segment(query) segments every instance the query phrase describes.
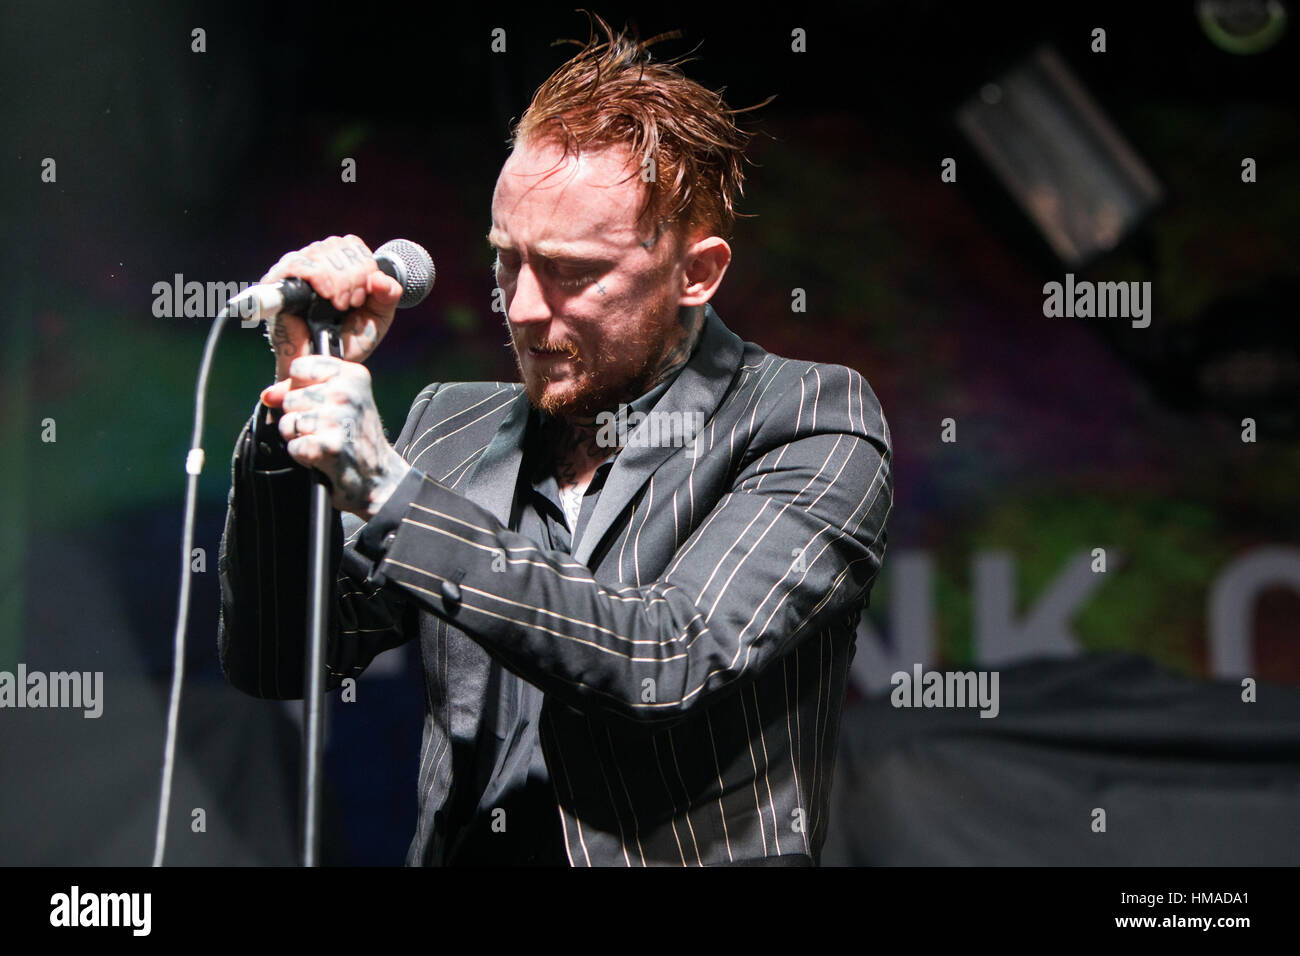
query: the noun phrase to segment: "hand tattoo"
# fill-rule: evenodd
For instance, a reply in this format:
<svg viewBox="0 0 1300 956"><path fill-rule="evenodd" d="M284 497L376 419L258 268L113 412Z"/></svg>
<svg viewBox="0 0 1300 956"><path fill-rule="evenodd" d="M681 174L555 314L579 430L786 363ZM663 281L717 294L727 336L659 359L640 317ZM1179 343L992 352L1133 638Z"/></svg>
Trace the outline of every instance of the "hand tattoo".
<svg viewBox="0 0 1300 956"><path fill-rule="evenodd" d="M368 374L353 372L361 366L315 356L316 362L329 361L334 365L319 364L319 371L294 365L302 377L328 376L328 386L323 382L289 392L284 399L285 416L281 420L281 430L290 441L290 454L302 464L318 468L331 481L333 506L368 520L377 513L411 468L387 441L373 397Z"/></svg>

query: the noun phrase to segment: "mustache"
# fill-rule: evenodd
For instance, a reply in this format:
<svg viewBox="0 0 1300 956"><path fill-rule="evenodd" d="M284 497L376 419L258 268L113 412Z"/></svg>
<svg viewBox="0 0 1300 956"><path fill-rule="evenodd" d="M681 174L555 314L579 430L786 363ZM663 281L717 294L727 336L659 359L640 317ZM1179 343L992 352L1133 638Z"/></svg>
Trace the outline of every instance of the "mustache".
<svg viewBox="0 0 1300 956"><path fill-rule="evenodd" d="M542 352L554 352L567 354L570 358L577 359L580 353L576 345L569 341L561 342L534 342L521 344L521 350L535 349Z"/></svg>

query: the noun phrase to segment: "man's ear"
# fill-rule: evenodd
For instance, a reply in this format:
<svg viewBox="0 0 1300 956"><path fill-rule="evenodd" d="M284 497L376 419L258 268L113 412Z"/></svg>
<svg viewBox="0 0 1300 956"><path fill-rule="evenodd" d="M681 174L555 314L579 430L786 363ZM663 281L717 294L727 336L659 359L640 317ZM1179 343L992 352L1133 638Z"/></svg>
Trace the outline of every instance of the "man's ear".
<svg viewBox="0 0 1300 956"><path fill-rule="evenodd" d="M719 236L713 235L701 238L688 245L685 254L686 261L683 277L683 292L678 301L679 306L694 307L707 303L716 291L731 261L731 250L727 242Z"/></svg>

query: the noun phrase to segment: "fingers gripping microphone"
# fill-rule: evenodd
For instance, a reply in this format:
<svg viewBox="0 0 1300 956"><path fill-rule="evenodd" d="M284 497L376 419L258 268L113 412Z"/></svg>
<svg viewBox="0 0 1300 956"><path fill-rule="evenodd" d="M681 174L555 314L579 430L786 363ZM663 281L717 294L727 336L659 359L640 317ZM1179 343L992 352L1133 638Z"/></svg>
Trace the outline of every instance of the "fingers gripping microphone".
<svg viewBox="0 0 1300 956"><path fill-rule="evenodd" d="M417 305L427 297L435 281L436 271L430 254L420 245L405 239L394 239L379 247L374 254L379 269L399 282L404 290L396 308L403 309ZM283 312L306 316L311 309L316 296L308 281L291 277L276 282L252 286L229 301L231 311L251 319L269 319Z"/></svg>

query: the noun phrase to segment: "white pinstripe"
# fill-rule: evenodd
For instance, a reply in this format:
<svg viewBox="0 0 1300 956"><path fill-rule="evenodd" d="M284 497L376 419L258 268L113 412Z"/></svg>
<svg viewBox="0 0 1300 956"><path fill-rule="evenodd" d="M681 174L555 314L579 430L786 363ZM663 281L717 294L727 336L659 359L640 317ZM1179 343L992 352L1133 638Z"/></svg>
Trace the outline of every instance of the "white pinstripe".
<svg viewBox="0 0 1300 956"><path fill-rule="evenodd" d="M826 710L819 709L822 698L822 671L818 670L816 677L816 689L818 689L818 722L813 725L813 736L815 746L813 750L813 805L816 809L816 796L822 788L822 774L818 773L818 765L826 748L826 727L831 721L831 693L835 687L835 641L827 641L828 633L824 630L818 634L818 666L822 660L822 648L829 644L829 658L826 664ZM813 831L815 835L817 823L813 820Z"/></svg>
<svg viewBox="0 0 1300 956"><path fill-rule="evenodd" d="M673 757L674 766L679 782L687 796L687 804L684 812L684 816L690 833L698 865L703 866L698 843L690 816L690 811L692 806L690 794L690 790L686 785L682 775L673 736L673 728L669 727L667 731L669 741L670 751Z"/></svg>
<svg viewBox="0 0 1300 956"><path fill-rule="evenodd" d="M717 774L719 794L717 801L723 827L725 843L729 862L734 862L726 819L725 809L722 802L722 795L725 791L725 786L722 779L720 766L717 754L716 741L709 712L705 711L706 722L709 730L710 741L713 754L715 767Z"/></svg>
<svg viewBox="0 0 1300 956"><path fill-rule="evenodd" d="M673 810L673 816L669 818L670 825L683 867L687 865L676 823L676 818L678 814L676 802L663 771L662 760L659 749L657 736L652 736L651 741L654 752L656 767L659 773Z"/></svg>
<svg viewBox="0 0 1300 956"><path fill-rule="evenodd" d="M603 760L598 759L597 763L609 797L609 801L619 830L619 844L627 867L631 866L626 844L626 837L621 818L605 769ZM589 716L586 721L589 736L591 740L593 749L598 755L598 749Z"/></svg>
<svg viewBox="0 0 1300 956"><path fill-rule="evenodd" d="M773 822L774 834L778 854L781 852L779 830L771 787L769 770L770 766L770 760L767 751L760 706L756 686L751 683L750 690L754 700L754 706L761 747L764 759L763 775L768 797Z"/></svg>
<svg viewBox="0 0 1300 956"><path fill-rule="evenodd" d="M576 799L560 745L560 735L555 732L553 715L548 715L548 721L551 731L551 738L554 745L561 773L568 791L570 804L576 804ZM575 817L575 823L578 833L579 843L582 849L585 861L588 867L592 866L589 852L582 831L581 820ZM569 843L568 829L565 820L565 815L562 811L560 815L564 838L566 854L572 866L576 865L573 858Z"/></svg>
<svg viewBox="0 0 1300 956"><path fill-rule="evenodd" d="M408 452L414 448L417 443L431 432L456 418L469 412L499 395L504 391L517 391L509 385L500 388L471 405L460 409L427 427L421 434L412 438L407 444L406 448ZM434 394L441 392L446 392L458 385L465 385L470 383L445 383L435 388ZM481 418L474 421L481 421ZM493 383L499 385L503 383Z"/></svg>
<svg viewBox="0 0 1300 956"><path fill-rule="evenodd" d="M623 774L613 742L613 739L608 726L606 726L606 737L610 747L610 755L620 780L632 816L634 837L636 842L641 865L646 867L646 860L640 837L640 829L639 820L636 813L635 804L627 787L626 780Z"/></svg>
<svg viewBox="0 0 1300 956"><path fill-rule="evenodd" d="M752 744L752 732L749 726L749 721L743 693L737 697L745 724L746 737L752 768L754 772L750 781L754 796L756 814L763 846L763 855L768 856L768 848L757 785L758 771L756 760ZM779 854L779 838L777 851Z"/></svg>
<svg viewBox="0 0 1300 956"><path fill-rule="evenodd" d="M489 446L486 444L473 452L459 464L454 467L441 478L440 482L446 484L452 475L463 468L467 472L469 467L484 453ZM460 478L458 478L454 484L459 484Z"/></svg>
<svg viewBox="0 0 1300 956"><path fill-rule="evenodd" d="M793 655L788 655L782 659L783 672L782 677L783 689L785 696L785 707L787 734L789 744L788 751L791 761L791 774L796 794L796 806L805 817L800 830L803 841L805 853L812 855L808 837L806 818L810 810L804 804L800 774L797 766L800 744L790 726L790 717L791 709L789 701L788 676L788 661L790 656L794 657L796 665L796 693L795 710L796 728L798 721L798 660L803 648L802 644Z"/></svg>
<svg viewBox="0 0 1300 956"><path fill-rule="evenodd" d="M824 744L824 718L828 717L830 702L828 689L827 709L824 713L821 706L822 686L822 671L823 649L826 643L826 631L822 630L818 635L819 666L818 675L818 703L813 733L814 745L813 778L811 797L812 808L816 809L818 791L820 787L820 776L818 768ZM830 683L833 673L828 665L827 672L827 682ZM809 820L815 835L816 822ZM831 643L831 664L833 664L833 642Z"/></svg>
<svg viewBox="0 0 1300 956"><path fill-rule="evenodd" d="M639 545L640 535L651 512L654 500L654 476L651 476L648 491L648 499L646 503L642 520L633 543L633 554L635 577L635 583L638 588L642 585L639 556Z"/></svg>
<svg viewBox="0 0 1300 956"><path fill-rule="evenodd" d="M443 435L431 442L409 461L412 466L417 465L420 458L438 444L509 406L516 401L517 396L512 396L509 400L499 405L477 418ZM425 431L426 435L431 429Z"/></svg>

